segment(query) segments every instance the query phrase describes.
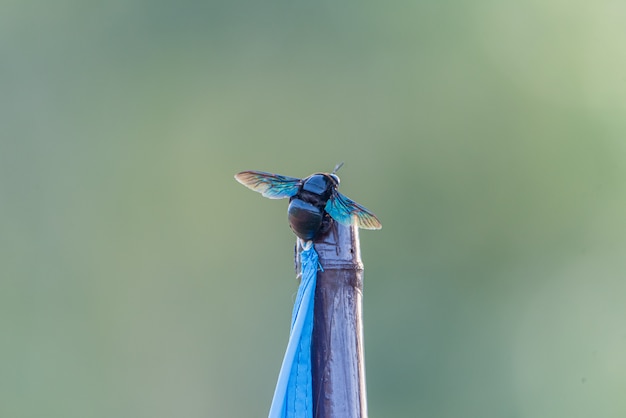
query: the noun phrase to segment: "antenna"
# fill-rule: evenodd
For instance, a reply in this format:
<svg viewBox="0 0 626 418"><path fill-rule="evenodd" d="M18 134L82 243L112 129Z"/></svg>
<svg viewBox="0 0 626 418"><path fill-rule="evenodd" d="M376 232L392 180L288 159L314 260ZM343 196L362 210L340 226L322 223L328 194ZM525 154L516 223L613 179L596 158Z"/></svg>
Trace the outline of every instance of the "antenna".
<svg viewBox="0 0 626 418"><path fill-rule="evenodd" d="M341 162L337 164L331 174L335 174L344 164L344 162Z"/></svg>

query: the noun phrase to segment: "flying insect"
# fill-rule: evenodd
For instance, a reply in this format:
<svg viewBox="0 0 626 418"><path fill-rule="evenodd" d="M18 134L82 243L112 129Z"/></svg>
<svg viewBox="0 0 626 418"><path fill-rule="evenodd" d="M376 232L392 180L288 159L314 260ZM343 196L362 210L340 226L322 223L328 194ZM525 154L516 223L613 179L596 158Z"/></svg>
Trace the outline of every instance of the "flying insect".
<svg viewBox="0 0 626 418"><path fill-rule="evenodd" d="M235 179L240 183L270 199L276 199L289 198L288 215L289 224L295 235L305 241L313 240L325 234L330 229L333 220L345 225L350 225L354 224L363 229L380 229L382 225L376 216L364 207L348 198L338 191L340 180L336 172L344 163L339 163L331 173L316 173L302 179L259 171L244 171L235 175Z"/></svg>

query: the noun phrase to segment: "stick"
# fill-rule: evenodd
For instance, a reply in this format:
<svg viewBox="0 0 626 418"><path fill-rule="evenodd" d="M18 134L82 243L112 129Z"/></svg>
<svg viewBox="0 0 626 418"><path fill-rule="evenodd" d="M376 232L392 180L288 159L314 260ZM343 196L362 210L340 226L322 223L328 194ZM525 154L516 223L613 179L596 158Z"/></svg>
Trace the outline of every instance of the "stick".
<svg viewBox="0 0 626 418"><path fill-rule="evenodd" d="M362 310L363 266L361 261L358 228L354 226L348 227L334 222L331 231L315 243L315 248L319 256L319 262L325 271L318 271L314 310L314 320L311 351L313 391L313 412L315 418L367 418L367 412L365 378L365 368L363 348Z"/></svg>

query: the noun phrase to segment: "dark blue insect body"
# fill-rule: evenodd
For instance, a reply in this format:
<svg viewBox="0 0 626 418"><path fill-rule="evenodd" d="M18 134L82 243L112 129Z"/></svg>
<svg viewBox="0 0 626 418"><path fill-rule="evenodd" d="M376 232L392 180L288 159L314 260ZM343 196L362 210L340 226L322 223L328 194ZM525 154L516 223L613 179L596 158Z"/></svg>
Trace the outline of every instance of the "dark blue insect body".
<svg viewBox="0 0 626 418"><path fill-rule="evenodd" d="M288 209L288 218L291 228L298 237L306 241L313 240L321 236L329 230L333 220L345 225L355 224L361 228L370 229L380 229L381 225L376 216L367 209L338 192L339 177L334 173L341 167L340 163L332 173L317 173L303 179L283 176L275 174L257 171L245 171L235 175L236 180L245 186L260 193L264 196L273 199L290 198L290 203Z"/></svg>

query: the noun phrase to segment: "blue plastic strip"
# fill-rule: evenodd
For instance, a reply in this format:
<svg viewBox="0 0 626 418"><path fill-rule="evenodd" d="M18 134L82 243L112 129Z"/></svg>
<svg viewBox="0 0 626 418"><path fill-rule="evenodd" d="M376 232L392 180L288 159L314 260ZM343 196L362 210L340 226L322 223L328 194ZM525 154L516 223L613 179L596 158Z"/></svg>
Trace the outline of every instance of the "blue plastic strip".
<svg viewBox="0 0 626 418"><path fill-rule="evenodd" d="M318 256L311 242L306 244L300 254L302 276L293 310L290 336L278 379L271 407L269 413L269 418L303 418L312 417L313 410L312 405L311 345L313 322L314 299L318 265Z"/></svg>

